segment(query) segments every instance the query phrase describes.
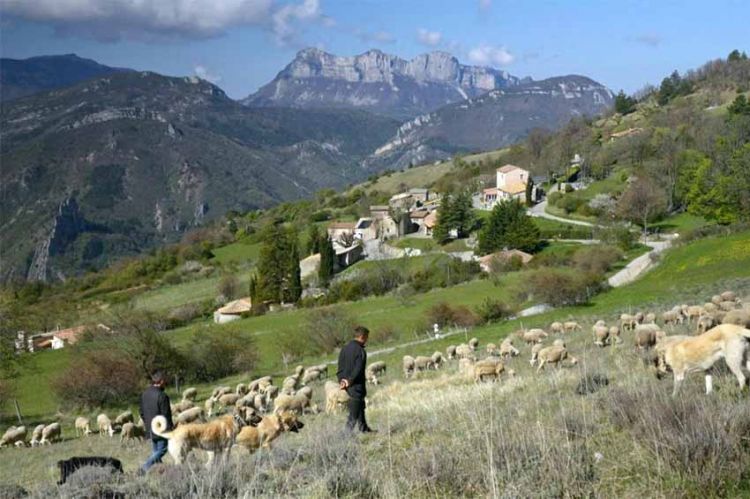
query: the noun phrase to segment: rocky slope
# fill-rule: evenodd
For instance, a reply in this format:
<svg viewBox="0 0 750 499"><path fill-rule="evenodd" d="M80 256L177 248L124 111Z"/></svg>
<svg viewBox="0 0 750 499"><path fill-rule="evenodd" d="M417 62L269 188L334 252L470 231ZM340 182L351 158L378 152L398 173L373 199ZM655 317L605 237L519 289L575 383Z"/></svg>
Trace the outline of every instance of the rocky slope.
<svg viewBox="0 0 750 499"><path fill-rule="evenodd" d="M380 146L365 162L366 168L377 169L382 167L401 168L438 159L448 158L460 152L488 150L507 146L522 138L532 129L538 127L552 129L558 128L575 116L600 114L611 106L613 101L612 92L604 86L584 76L571 75L532 82L525 82L504 89L491 91L482 96L446 106L434 112L422 115L404 123L390 140Z"/></svg>
<svg viewBox="0 0 750 499"><path fill-rule="evenodd" d="M3 192L0 201L0 251L4 257L0 278L56 279L86 267L98 267L119 256L136 253L148 247L178 239L185 230L232 210L249 210L308 195L323 187L341 187L372 174L361 165L361 160L396 131L398 121L354 111L314 111L248 108L228 98L221 89L197 78L170 78L151 73L121 72L64 89L3 103L0 118L0 182Z"/></svg>
<svg viewBox="0 0 750 499"><path fill-rule="evenodd" d="M351 57L340 57L310 47L299 52L293 61L270 82L242 101L249 106L278 106L302 108L338 108L363 109L404 119L411 118L449 104L478 96L492 90L510 87L518 84L520 80L503 71L490 68L461 65L453 55L442 52L434 52L420 55L409 61L375 50Z"/></svg>
<svg viewBox="0 0 750 499"><path fill-rule="evenodd" d="M81 58L74 54L42 56L20 60L7 58L0 59L0 100L5 101L45 91L67 87L88 79L104 76L117 72L131 70L106 66L89 59Z"/></svg>

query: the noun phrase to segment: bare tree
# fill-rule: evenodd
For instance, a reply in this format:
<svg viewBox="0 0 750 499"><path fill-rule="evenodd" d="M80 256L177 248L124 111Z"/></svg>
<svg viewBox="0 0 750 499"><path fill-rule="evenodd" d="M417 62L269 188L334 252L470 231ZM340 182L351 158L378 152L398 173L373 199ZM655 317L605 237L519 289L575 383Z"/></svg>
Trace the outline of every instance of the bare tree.
<svg viewBox="0 0 750 499"><path fill-rule="evenodd" d="M336 242L342 246L342 247L347 248L351 247L356 243L355 233L347 231L340 234Z"/></svg>
<svg viewBox="0 0 750 499"><path fill-rule="evenodd" d="M637 178L623 194L618 203L618 213L620 217L643 226L644 236L646 236L648 222L652 221L664 213L666 209L666 193L659 187L647 179Z"/></svg>

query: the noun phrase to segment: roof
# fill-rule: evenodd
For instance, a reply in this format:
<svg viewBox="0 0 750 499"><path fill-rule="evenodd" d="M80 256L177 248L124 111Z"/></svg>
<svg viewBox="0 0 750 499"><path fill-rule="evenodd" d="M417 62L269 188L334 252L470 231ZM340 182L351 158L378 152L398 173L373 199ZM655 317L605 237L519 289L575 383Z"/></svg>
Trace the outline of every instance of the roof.
<svg viewBox="0 0 750 499"><path fill-rule="evenodd" d="M70 344L73 344L77 342L79 338L78 338L88 327L84 325L57 331L53 332L53 337L66 341Z"/></svg>
<svg viewBox="0 0 750 499"><path fill-rule="evenodd" d="M225 305L216 311L221 314L225 314L234 315L249 312L252 310L252 301L250 297L244 297L230 302Z"/></svg>
<svg viewBox="0 0 750 499"><path fill-rule="evenodd" d="M518 194L524 192L526 189L526 183L522 183L516 182L518 183L512 183L502 187L498 187L497 189L510 194Z"/></svg>
<svg viewBox="0 0 750 499"><path fill-rule="evenodd" d="M425 194L429 192L427 188L412 188L408 190L410 191L408 192L415 194Z"/></svg>
<svg viewBox="0 0 750 499"><path fill-rule="evenodd" d="M437 211L432 211L424 220L424 225L428 228L432 228L436 225L437 221Z"/></svg>
<svg viewBox="0 0 750 499"><path fill-rule="evenodd" d="M355 251L361 251L363 250L361 246L357 244L347 247L343 247L337 244L334 245L334 250L336 255L340 255Z"/></svg>
<svg viewBox="0 0 750 499"><path fill-rule="evenodd" d="M413 211L409 214L410 218L415 219L422 219L427 217L430 213L429 211L425 210L417 210Z"/></svg>
<svg viewBox="0 0 750 499"><path fill-rule="evenodd" d="M329 223L328 230L354 230L356 226L356 222L334 222L330 224Z"/></svg>
<svg viewBox="0 0 750 499"><path fill-rule="evenodd" d="M403 192L405 193L401 193L391 196L390 200L393 201L401 200L402 199L406 199L412 196L412 194L408 192Z"/></svg>
<svg viewBox="0 0 750 499"><path fill-rule="evenodd" d="M498 172L504 173L508 173L517 170L522 170L521 168L514 165L508 164L505 165L497 169Z"/></svg>
<svg viewBox="0 0 750 499"><path fill-rule="evenodd" d="M497 188L487 188L482 190L485 195L497 194Z"/></svg>
<svg viewBox="0 0 750 499"><path fill-rule="evenodd" d="M390 207L387 205L374 205L370 206L370 211L389 211Z"/></svg>
<svg viewBox="0 0 750 499"><path fill-rule="evenodd" d="M514 249L509 250L503 250L495 253L489 254L479 258L480 264L489 264L492 260L496 258L502 260L507 260L515 256L519 256L524 264L528 263L532 258L533 260L533 255L527 253L520 250Z"/></svg>

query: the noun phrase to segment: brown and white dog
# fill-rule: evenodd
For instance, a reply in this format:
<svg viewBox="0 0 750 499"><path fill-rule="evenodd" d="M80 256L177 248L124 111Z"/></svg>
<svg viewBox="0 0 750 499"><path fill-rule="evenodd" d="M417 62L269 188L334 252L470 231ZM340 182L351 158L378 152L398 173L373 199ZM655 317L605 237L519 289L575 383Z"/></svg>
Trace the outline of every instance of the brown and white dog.
<svg viewBox="0 0 750 499"><path fill-rule="evenodd" d="M729 368L736 378L741 388L745 387L746 377L742 370L742 362L745 358L750 336L750 330L733 324L724 324L713 328L702 334L697 336L665 337L657 345L657 351L660 356L659 371L665 373L667 365L673 371L674 375L673 397L676 395L682 382L688 373L709 370L717 360L724 358ZM706 374L706 394L711 393L713 386L711 374ZM746 365L750 370L750 360Z"/></svg>
<svg viewBox="0 0 750 499"><path fill-rule="evenodd" d="M236 444L252 452L262 447L266 449L270 448L270 443L277 438L284 432L292 432L296 433L304 427L304 423L298 420L297 416L294 412L288 411L283 411L277 415L270 415L263 417L257 427L249 426L243 427L236 438Z"/></svg>
<svg viewBox="0 0 750 499"><path fill-rule="evenodd" d="M208 455L207 466L211 466L217 454L221 457L228 456L235 439L242 428L249 424L237 413L220 417L206 423L183 424L171 431L166 431L167 422L165 417L157 416L153 419L151 425L153 433L164 438L168 439L168 452L178 465L183 463L185 459L194 448L204 449Z"/></svg>

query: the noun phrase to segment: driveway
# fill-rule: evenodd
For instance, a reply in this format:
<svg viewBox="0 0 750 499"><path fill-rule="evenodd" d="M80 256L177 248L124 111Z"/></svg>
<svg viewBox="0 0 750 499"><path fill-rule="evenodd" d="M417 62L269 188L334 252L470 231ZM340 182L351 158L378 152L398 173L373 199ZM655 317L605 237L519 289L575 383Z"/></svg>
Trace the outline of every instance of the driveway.
<svg viewBox="0 0 750 499"><path fill-rule="evenodd" d="M528 210L529 215L533 217L537 217L544 218L570 224L589 227L594 227L595 225L591 223L583 221L575 220L556 216L550 214L546 212L547 200L545 200L535 205Z"/></svg>

